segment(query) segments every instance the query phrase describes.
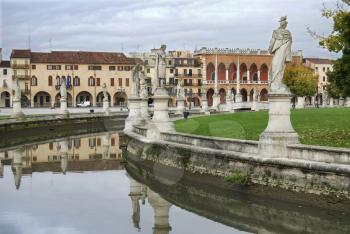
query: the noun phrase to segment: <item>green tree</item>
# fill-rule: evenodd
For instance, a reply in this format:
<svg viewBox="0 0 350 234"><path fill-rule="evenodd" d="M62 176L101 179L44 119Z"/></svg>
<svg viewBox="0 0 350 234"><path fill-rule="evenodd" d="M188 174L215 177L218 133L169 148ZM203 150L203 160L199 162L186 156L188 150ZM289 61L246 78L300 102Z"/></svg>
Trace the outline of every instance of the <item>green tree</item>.
<svg viewBox="0 0 350 234"><path fill-rule="evenodd" d="M286 68L284 74L284 80L283 78L284 83L288 86L292 93L296 96L302 97L303 96L314 96L317 90L317 82L318 76L314 75L313 70L302 65L293 64L289 64Z"/></svg>
<svg viewBox="0 0 350 234"><path fill-rule="evenodd" d="M329 90L332 96L350 96L350 10L350 0L341 0L337 5L335 9L331 9L325 8L322 12L322 16L333 20L333 28L332 32L329 36L325 37L319 37L319 44L323 47L327 49L332 52L342 52L342 57L336 60L333 66L333 70L327 73L330 83Z"/></svg>

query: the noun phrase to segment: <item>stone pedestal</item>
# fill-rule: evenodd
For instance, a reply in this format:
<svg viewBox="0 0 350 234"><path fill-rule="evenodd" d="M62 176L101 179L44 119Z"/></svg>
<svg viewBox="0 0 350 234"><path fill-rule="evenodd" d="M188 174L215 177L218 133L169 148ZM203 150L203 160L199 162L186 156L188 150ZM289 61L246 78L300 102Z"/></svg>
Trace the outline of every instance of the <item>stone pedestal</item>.
<svg viewBox="0 0 350 234"><path fill-rule="evenodd" d="M332 97L330 99L329 107L334 107L334 101Z"/></svg>
<svg viewBox="0 0 350 234"><path fill-rule="evenodd" d="M345 99L342 97L340 97L339 100L339 106L344 106L345 104Z"/></svg>
<svg viewBox="0 0 350 234"><path fill-rule="evenodd" d="M350 97L347 97L345 101L345 102L344 106L349 107L350 107Z"/></svg>
<svg viewBox="0 0 350 234"><path fill-rule="evenodd" d="M202 112L204 112L204 114L209 115L210 113L208 110L208 101L205 99L203 99L202 102Z"/></svg>
<svg viewBox="0 0 350 234"><path fill-rule="evenodd" d="M218 110L218 109L220 102L220 96L218 94L214 94L213 97L213 106L212 104L211 109Z"/></svg>
<svg viewBox="0 0 350 234"><path fill-rule="evenodd" d="M110 113L110 104L108 100L108 99L104 100L103 101L103 112L106 114L104 115L109 115Z"/></svg>
<svg viewBox="0 0 350 234"><path fill-rule="evenodd" d="M65 99L61 98L60 103L60 112L61 116L66 117L70 116L69 115L68 109L67 106L67 101Z"/></svg>
<svg viewBox="0 0 350 234"><path fill-rule="evenodd" d="M148 105L148 99L141 99L140 105L140 109L141 117L144 122L147 122L149 120Z"/></svg>
<svg viewBox="0 0 350 234"><path fill-rule="evenodd" d="M174 130L173 122L170 120L168 112L168 104L169 96L165 88L157 88L155 92L153 97L154 103L154 112L152 120L149 123L147 133L147 138L150 140L159 140L160 138L160 133L163 132L173 132Z"/></svg>
<svg viewBox="0 0 350 234"><path fill-rule="evenodd" d="M304 108L304 98L302 97L297 97L297 102L295 107L296 109L300 109Z"/></svg>
<svg viewBox="0 0 350 234"><path fill-rule="evenodd" d="M328 102L327 104L328 100L327 99L323 99L322 102L322 107L326 108L327 106L328 108Z"/></svg>
<svg viewBox="0 0 350 234"><path fill-rule="evenodd" d="M258 111L257 102L256 100L253 100L251 108L252 111Z"/></svg>
<svg viewBox="0 0 350 234"><path fill-rule="evenodd" d="M235 97L235 102L233 103L233 107L232 107L234 111L242 108L242 95L239 93L237 93Z"/></svg>
<svg viewBox="0 0 350 234"><path fill-rule="evenodd" d="M140 107L141 99L139 98L130 98L128 101L129 114L127 119L125 121L125 126L124 131L131 131L133 130L133 126L136 125L140 124L142 119L141 118L141 114Z"/></svg>
<svg viewBox="0 0 350 234"><path fill-rule="evenodd" d="M232 106L233 100L231 98L227 98L226 101L225 107L225 111L232 112Z"/></svg>
<svg viewBox="0 0 350 234"><path fill-rule="evenodd" d="M294 130L291 123L290 116L290 103L291 95L284 94L271 93L269 96L270 107L269 112L269 120L268 125L264 132L260 135L259 146L259 154L263 157L288 157L287 145L291 144L295 144L299 143L298 136Z"/></svg>
<svg viewBox="0 0 350 234"><path fill-rule="evenodd" d="M25 116L23 112L22 113L21 105L21 101L19 99L15 98L13 100L13 112L12 117L19 118L23 118Z"/></svg>
<svg viewBox="0 0 350 234"><path fill-rule="evenodd" d="M185 110L185 99L183 98L179 98L177 101L177 107L176 114L179 115L183 115L183 113Z"/></svg>

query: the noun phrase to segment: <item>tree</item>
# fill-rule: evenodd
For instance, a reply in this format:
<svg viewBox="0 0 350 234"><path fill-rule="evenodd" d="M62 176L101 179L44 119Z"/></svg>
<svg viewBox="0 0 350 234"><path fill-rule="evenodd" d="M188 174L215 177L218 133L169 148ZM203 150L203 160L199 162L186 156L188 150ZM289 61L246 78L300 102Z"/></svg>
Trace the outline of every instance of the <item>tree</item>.
<svg viewBox="0 0 350 234"><path fill-rule="evenodd" d="M320 37L315 33L311 33L319 38L319 43L322 47L326 48L331 52L342 52L342 57L336 60L333 67L333 71L327 73L330 84L329 88L332 96L350 96L350 10L350 0L341 0L337 5L335 9L328 9L325 7L322 12L322 16L333 20L333 28L332 32L329 36L325 37Z"/></svg>
<svg viewBox="0 0 350 234"><path fill-rule="evenodd" d="M296 96L302 97L303 96L314 96L317 90L317 82L318 76L314 75L313 70L302 65L298 64L288 64L285 70L284 75L284 80L283 78L284 83L288 86L292 93Z"/></svg>

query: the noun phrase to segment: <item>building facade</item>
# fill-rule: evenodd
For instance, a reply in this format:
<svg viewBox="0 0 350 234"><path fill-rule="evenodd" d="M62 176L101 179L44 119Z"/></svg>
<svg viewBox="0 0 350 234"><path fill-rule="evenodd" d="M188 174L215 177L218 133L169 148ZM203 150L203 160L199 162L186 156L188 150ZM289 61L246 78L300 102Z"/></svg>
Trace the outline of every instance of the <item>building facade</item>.
<svg viewBox="0 0 350 234"><path fill-rule="evenodd" d="M194 55L199 58L202 64L203 84L205 88L209 107L213 105L213 96L218 95L219 97L219 104L225 104L227 95L232 92L234 97L234 101L238 90L242 96L242 102L248 102L252 101L255 87L258 93L259 101L263 102L268 100L268 85L269 73L273 56L266 50L254 49L231 49L227 48L221 49L216 48L212 49L203 48L195 51ZM302 63L302 51L293 52L293 63Z"/></svg>
<svg viewBox="0 0 350 234"><path fill-rule="evenodd" d="M126 105L127 98L130 93L131 81L131 70L138 60L126 57L123 53L103 52L71 51L33 52L30 50L12 50L10 59L11 67L13 73L12 78L20 80L19 81L22 92L22 106L39 107L58 107L60 104L60 88L62 80L66 83L68 107L74 107L78 104L87 101L91 103L91 106L102 106L103 93L102 92L102 87L105 82L110 102L112 106L121 106Z"/></svg>
<svg viewBox="0 0 350 234"><path fill-rule="evenodd" d="M327 72L332 71L333 71L333 61L329 59L311 58L305 58L303 61L305 66L311 68L318 77L318 93L322 93L325 89L326 90L328 84L328 79Z"/></svg>
<svg viewBox="0 0 350 234"><path fill-rule="evenodd" d="M7 108L12 106L12 81L11 74L10 61L6 60L2 60L2 50L0 47L0 107L7 107Z"/></svg>

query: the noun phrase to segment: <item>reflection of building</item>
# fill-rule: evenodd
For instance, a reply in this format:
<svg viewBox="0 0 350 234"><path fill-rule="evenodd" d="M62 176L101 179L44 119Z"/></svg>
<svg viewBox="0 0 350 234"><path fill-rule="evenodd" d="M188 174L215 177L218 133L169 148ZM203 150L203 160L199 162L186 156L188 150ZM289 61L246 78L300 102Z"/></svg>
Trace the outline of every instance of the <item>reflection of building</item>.
<svg viewBox="0 0 350 234"><path fill-rule="evenodd" d="M312 58L306 58L303 60L305 65L306 66L312 69L318 77L318 92L321 93L322 93L323 90L326 90L326 87L328 83L328 79L327 72L332 71L333 71L333 65L334 61L328 59Z"/></svg>
<svg viewBox="0 0 350 234"><path fill-rule="evenodd" d="M10 58L13 76L19 79L22 92L22 104L34 107L44 107L59 106L61 78L65 80L68 93L67 97L68 101L68 106L74 106L84 101L89 101L94 106L102 105L103 94L102 93L102 85L106 82L109 98L113 105L124 105L130 92L131 73L132 67L137 63L135 59L126 57L123 53L105 52L67 51L55 51L45 53L14 49Z"/></svg>
<svg viewBox="0 0 350 234"><path fill-rule="evenodd" d="M253 100L254 86L257 90L259 95L259 101L267 101L268 97L268 84L269 70L271 65L272 57L267 51L258 49L259 50L249 49L211 49L203 48L194 52L194 55L200 58L202 63L203 83L207 90L208 107L213 105L213 96L218 93L219 97L219 104L224 104L226 101L226 97L231 90L235 96L237 92L237 89L239 89L243 102L249 102ZM293 54L293 63L302 63L302 52L300 51Z"/></svg>
<svg viewBox="0 0 350 234"><path fill-rule="evenodd" d="M11 100L12 94L11 96L12 90L12 81L11 76L10 61L8 61L2 60L2 50L0 47L0 107L11 107L12 105L12 98Z"/></svg>

